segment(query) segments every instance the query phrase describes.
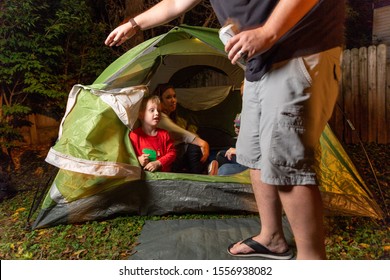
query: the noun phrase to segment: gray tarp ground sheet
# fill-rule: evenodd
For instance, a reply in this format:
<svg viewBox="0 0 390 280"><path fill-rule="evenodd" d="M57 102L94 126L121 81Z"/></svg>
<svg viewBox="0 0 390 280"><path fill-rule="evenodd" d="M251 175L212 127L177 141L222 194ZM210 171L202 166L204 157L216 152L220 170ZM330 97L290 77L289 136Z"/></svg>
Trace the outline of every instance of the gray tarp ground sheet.
<svg viewBox="0 0 390 280"><path fill-rule="evenodd" d="M217 260L240 259L263 259L258 257L241 258L230 256L227 252L227 248L230 244L244 239L257 234L261 226L258 218L232 218L228 219L212 219L170 220L148 221L147 220L138 239L138 244L134 249L130 260ZM295 250L295 245L291 229L285 216L283 219L283 228L288 244Z"/></svg>

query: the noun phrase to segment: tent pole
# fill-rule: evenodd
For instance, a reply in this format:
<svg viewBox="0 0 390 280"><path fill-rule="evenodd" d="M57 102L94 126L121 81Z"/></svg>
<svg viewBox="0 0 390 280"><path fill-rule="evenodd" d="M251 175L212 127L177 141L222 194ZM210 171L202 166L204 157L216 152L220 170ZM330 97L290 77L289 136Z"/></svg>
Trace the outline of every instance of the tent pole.
<svg viewBox="0 0 390 280"><path fill-rule="evenodd" d="M380 195L384 205L385 209L386 217L390 216L389 215L389 214L386 202L381 186L377 177L369 156L366 150L359 134L352 123L348 118L346 114L341 108L340 104L336 102L338 108L342 114L351 129L355 134L364 153L370 167L370 169L375 179L377 187L378 187Z"/></svg>

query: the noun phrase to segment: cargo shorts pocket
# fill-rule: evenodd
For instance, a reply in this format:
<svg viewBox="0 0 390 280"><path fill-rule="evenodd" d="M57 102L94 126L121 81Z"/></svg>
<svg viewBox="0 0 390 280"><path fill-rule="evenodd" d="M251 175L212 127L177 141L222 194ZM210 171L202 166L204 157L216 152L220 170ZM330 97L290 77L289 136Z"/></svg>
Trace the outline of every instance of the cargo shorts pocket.
<svg viewBox="0 0 390 280"><path fill-rule="evenodd" d="M297 105L293 105L280 111L278 115L272 131L270 153L270 161L274 164L280 166L290 167L298 169L309 169L313 162L314 151L308 146L306 133L302 114L303 106Z"/></svg>

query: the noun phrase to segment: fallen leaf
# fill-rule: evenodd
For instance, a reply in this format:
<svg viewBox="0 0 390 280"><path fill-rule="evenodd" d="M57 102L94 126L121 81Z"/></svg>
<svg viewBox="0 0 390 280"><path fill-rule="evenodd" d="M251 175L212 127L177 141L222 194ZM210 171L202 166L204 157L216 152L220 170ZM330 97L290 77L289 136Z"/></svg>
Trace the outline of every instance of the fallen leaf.
<svg viewBox="0 0 390 280"><path fill-rule="evenodd" d="M19 212L15 212L11 217L15 219L15 218L19 217Z"/></svg>
<svg viewBox="0 0 390 280"><path fill-rule="evenodd" d="M75 255L79 260L82 254L86 254L87 250L86 249L82 249L80 250L75 252L71 255Z"/></svg>
<svg viewBox="0 0 390 280"><path fill-rule="evenodd" d="M44 171L42 167L39 167L35 170L34 175L38 176L42 176L44 172Z"/></svg>
<svg viewBox="0 0 390 280"><path fill-rule="evenodd" d="M72 250L68 247L67 246L66 250L63 251L62 254L68 254L72 252Z"/></svg>
<svg viewBox="0 0 390 280"><path fill-rule="evenodd" d="M44 230L39 230L38 235L44 235L47 231L43 229Z"/></svg>

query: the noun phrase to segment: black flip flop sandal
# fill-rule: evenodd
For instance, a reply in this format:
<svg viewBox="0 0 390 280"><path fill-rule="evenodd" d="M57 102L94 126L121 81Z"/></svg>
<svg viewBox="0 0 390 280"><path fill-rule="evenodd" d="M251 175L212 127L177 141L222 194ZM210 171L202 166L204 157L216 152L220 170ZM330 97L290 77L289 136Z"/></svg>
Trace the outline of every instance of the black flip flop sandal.
<svg viewBox="0 0 390 280"><path fill-rule="evenodd" d="M245 253L231 254L230 250L236 243L231 244L228 248L227 251L231 256L238 257L263 257L268 259L283 260L287 260L292 259L294 255L293 251L289 248L286 252L280 253L276 253L271 251L261 244L254 240L253 240L251 236L250 238L243 240L241 243L245 244L255 251L247 253Z"/></svg>

